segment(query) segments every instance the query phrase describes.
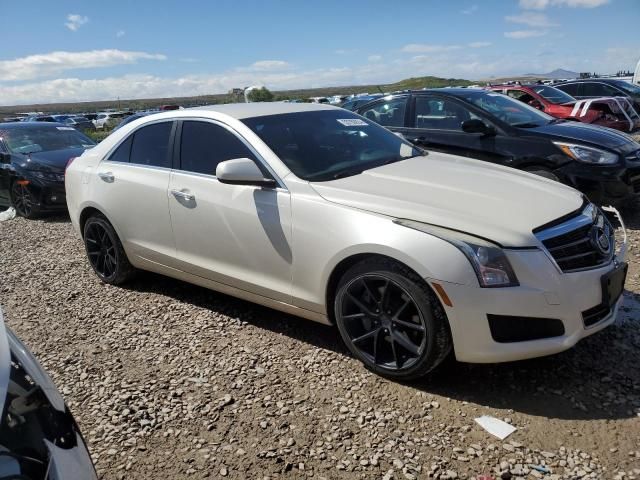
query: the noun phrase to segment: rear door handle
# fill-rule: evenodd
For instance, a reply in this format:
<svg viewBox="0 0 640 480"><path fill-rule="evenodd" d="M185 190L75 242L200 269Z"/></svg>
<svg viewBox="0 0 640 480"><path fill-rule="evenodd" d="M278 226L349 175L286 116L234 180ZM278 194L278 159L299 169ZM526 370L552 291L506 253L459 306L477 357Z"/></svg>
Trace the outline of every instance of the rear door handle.
<svg viewBox="0 0 640 480"><path fill-rule="evenodd" d="M113 183L115 178L112 172L102 172L98 173L98 175L101 179L107 183Z"/></svg>
<svg viewBox="0 0 640 480"><path fill-rule="evenodd" d="M196 196L185 191L181 190L172 189L171 192L172 195L177 198L180 198L187 201L194 201Z"/></svg>

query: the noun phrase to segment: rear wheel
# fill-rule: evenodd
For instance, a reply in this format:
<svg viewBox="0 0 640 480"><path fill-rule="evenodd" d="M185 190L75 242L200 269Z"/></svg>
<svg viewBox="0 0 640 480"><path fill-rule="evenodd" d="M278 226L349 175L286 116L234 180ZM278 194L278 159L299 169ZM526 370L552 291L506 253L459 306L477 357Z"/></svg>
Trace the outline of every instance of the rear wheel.
<svg viewBox="0 0 640 480"><path fill-rule="evenodd" d="M130 279L134 275L135 271L134 267L130 264L123 247L113 227L103 215L97 214L90 217L86 222L84 226L84 240L86 253L93 270L102 281L109 284L118 285L123 283Z"/></svg>
<svg viewBox="0 0 640 480"><path fill-rule="evenodd" d="M13 182L11 189L11 202L16 211L19 216L30 219L36 218L40 213L38 205L37 195L35 193L26 181L18 180Z"/></svg>
<svg viewBox="0 0 640 480"><path fill-rule="evenodd" d="M436 297L424 281L408 268L396 262L383 258L369 258L359 263L347 271L339 282L334 305L335 319L342 337L349 350L370 369L377 373L394 379L409 380L423 376L442 362L451 349L452 343L445 313Z"/></svg>

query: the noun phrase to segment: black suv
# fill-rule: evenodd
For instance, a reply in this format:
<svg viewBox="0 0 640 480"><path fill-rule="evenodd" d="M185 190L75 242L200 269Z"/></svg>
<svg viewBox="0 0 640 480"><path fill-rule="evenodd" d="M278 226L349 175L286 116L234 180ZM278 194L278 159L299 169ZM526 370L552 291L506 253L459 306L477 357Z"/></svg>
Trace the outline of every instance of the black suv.
<svg viewBox="0 0 640 480"><path fill-rule="evenodd" d="M611 78L607 79L594 78L590 79L576 80L553 85L553 86L578 99L621 96L626 97L633 103L636 111L640 114L640 87L631 83L618 79Z"/></svg>
<svg viewBox="0 0 640 480"><path fill-rule="evenodd" d="M409 92L385 97L369 103L357 109L358 113L402 135L409 140L427 149L475 158L520 169L562 182L584 192L596 203L623 206L640 191L640 145L625 134L614 130L573 121L557 119L503 94L485 90L460 88L445 88Z"/></svg>

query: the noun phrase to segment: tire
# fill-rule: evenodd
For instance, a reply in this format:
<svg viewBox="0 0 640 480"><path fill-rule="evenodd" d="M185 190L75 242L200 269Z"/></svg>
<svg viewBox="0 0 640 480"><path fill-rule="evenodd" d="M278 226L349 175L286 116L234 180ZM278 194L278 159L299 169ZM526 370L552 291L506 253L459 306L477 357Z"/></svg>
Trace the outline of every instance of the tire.
<svg viewBox="0 0 640 480"><path fill-rule="evenodd" d="M367 368L380 375L396 380L412 380L422 377L435 368L443 361L452 349L452 340L446 315L438 299L427 284L409 268L393 260L381 257L371 257L356 264L345 273L338 283L333 307L335 321L345 344L354 356L364 363Z"/></svg>
<svg viewBox="0 0 640 480"><path fill-rule="evenodd" d="M119 238L109 221L102 214L95 214L88 218L84 225L83 236L87 257L91 266L98 277L105 283L113 285L120 285L134 277L135 269L130 263Z"/></svg>
<svg viewBox="0 0 640 480"><path fill-rule="evenodd" d="M525 170L529 173L531 173L557 182L561 182L560 178L551 171L543 167L537 167L533 166L535 167L530 167Z"/></svg>
<svg viewBox="0 0 640 480"><path fill-rule="evenodd" d="M11 184L10 193L11 205L15 208L17 215L29 219L34 219L39 217L41 213L38 204L37 195L29 185L21 185L18 179Z"/></svg>

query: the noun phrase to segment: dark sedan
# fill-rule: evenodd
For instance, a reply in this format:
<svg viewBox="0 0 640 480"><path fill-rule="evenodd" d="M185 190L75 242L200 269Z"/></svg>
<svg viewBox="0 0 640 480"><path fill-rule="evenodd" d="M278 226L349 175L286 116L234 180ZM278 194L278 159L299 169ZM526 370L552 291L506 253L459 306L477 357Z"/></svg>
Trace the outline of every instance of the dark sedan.
<svg viewBox="0 0 640 480"><path fill-rule="evenodd" d="M73 127L51 122L22 122L18 123L0 123L0 206L13 206L18 214L27 218L33 218L45 212L66 211L66 201L64 185L64 173L66 165L71 158L81 155L85 149L93 147L96 143Z"/></svg>
<svg viewBox="0 0 640 480"><path fill-rule="evenodd" d="M73 116L71 117L67 117L62 123L69 126L73 127L81 131L95 131L96 129L94 124L87 118L83 116Z"/></svg>
<svg viewBox="0 0 640 480"><path fill-rule="evenodd" d="M640 191L640 146L627 135L611 129L554 118L536 109L502 94L483 90L446 88L411 92L385 97L359 108L358 113L385 126L427 149L475 158L524 170L567 184L585 193L596 203L623 206Z"/></svg>
<svg viewBox="0 0 640 480"><path fill-rule="evenodd" d="M605 97L613 97L620 96L628 98L634 105L637 112L640 113L640 86L625 81L620 79L610 78L593 78L589 79L583 79L565 82L553 86L578 99Z"/></svg>

